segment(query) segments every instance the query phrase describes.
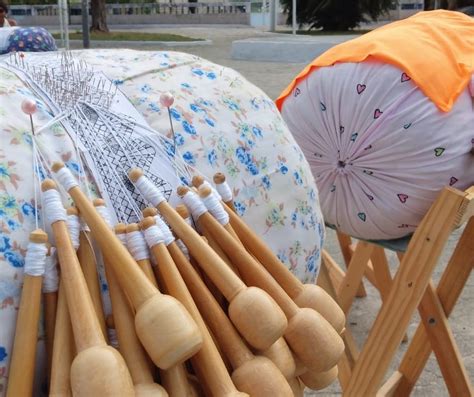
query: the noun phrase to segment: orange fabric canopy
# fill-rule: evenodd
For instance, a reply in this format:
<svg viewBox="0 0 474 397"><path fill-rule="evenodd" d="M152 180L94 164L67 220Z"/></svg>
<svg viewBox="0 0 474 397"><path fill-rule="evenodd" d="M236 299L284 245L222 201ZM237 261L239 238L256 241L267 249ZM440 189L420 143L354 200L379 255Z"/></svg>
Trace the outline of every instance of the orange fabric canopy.
<svg viewBox="0 0 474 397"><path fill-rule="evenodd" d="M407 74L429 99L433 101L440 110L448 112L458 96L468 84L474 69L474 19L458 12L438 10L419 13L409 18L386 25L357 38L335 46L317 58L303 70L283 92L275 102L280 111L284 101L299 81L305 78L314 70L319 67L329 66L339 62L361 62L370 57L397 67Z"/></svg>

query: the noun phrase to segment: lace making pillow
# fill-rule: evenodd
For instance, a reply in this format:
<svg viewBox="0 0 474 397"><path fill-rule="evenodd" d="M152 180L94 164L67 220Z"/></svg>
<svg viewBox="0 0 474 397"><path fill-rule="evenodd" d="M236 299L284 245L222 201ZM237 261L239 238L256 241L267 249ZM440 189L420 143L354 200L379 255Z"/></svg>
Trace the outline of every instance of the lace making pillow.
<svg viewBox="0 0 474 397"><path fill-rule="evenodd" d="M459 96L449 112L443 112L413 83L408 75L396 67L376 61L366 61L359 63L342 63L314 70L304 79L299 81L282 105L282 115L309 162L320 192L321 206L326 222L350 235L366 239L394 239L413 232L440 191L446 185L463 190L474 183L474 115L472 97L473 93L468 86Z"/></svg>

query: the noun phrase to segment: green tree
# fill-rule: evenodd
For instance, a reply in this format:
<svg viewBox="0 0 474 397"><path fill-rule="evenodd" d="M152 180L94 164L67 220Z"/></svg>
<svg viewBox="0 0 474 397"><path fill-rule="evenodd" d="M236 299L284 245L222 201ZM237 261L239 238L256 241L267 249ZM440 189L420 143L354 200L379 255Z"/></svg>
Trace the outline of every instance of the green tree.
<svg viewBox="0 0 474 397"><path fill-rule="evenodd" d="M345 31L356 27L362 22L367 22L371 19L374 20L388 10L394 1L392 0L297 0L297 21L300 26L308 24L310 29L322 29L328 31ZM292 0L281 0L284 9L288 14L287 24L290 24L292 19Z"/></svg>

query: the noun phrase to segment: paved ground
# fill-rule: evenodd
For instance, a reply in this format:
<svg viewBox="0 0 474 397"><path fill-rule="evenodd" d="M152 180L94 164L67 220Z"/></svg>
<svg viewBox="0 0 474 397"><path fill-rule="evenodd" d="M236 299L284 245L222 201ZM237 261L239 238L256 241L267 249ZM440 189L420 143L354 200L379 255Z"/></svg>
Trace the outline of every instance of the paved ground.
<svg viewBox="0 0 474 397"><path fill-rule="evenodd" d="M230 57L232 41L242 39L254 37L270 37L276 35L259 29L239 26L152 26L138 27L134 26L134 30L175 33L193 37L212 40L213 44L206 46L181 46L175 50L195 54L225 66L234 68L249 80L262 89L272 98L276 98L298 72L304 68L305 64L295 64L268 62L233 61ZM472 276L456 308L451 317L452 328L471 378L474 379L474 332L473 328L474 320L474 291ZM380 306L380 300L378 295L367 282L368 297L361 299L357 299L349 317L349 323L357 341L361 345L366 336L375 317L374 313ZM412 395L422 397L440 397L448 394L435 359L432 356ZM447 260L449 252L453 249L460 231L453 234L444 255L443 260L438 265L435 276L436 283ZM326 247L340 264L342 260L338 251L334 234L329 230L329 237ZM337 382L329 388L320 392L306 392L307 397L315 395L336 396L342 394ZM408 333L409 339L413 334L419 321L416 317L411 323ZM163 49L171 49L143 44L140 49L158 50ZM406 347L406 344L402 344L397 359L398 361ZM394 258L392 258L392 272L395 268ZM128 27L120 27L121 30Z"/></svg>

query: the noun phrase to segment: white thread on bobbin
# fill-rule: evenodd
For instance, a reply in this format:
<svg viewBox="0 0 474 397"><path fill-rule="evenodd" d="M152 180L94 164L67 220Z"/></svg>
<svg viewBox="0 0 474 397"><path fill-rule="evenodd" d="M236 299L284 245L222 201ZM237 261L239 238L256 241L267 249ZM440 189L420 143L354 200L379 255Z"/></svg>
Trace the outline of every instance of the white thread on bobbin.
<svg viewBox="0 0 474 397"><path fill-rule="evenodd" d="M98 205L100 206L95 206L96 209L99 214L104 220L109 227L110 228L112 228L112 222L111 220L109 211L107 207L102 205Z"/></svg>
<svg viewBox="0 0 474 397"><path fill-rule="evenodd" d="M158 226L161 231L163 235L165 245L168 245L172 243L175 239L169 227L159 215L156 215L154 218L157 226Z"/></svg>
<svg viewBox="0 0 474 397"><path fill-rule="evenodd" d="M90 232L90 229L87 224L81 216L80 219L80 230L83 231Z"/></svg>
<svg viewBox="0 0 474 397"><path fill-rule="evenodd" d="M119 343L116 330L111 328L108 328L107 331L109 339L109 342L111 346L117 349L119 348Z"/></svg>
<svg viewBox="0 0 474 397"><path fill-rule="evenodd" d="M204 180L201 186L205 186L210 188L213 194L220 200L222 200L222 198L220 192L210 183L206 180Z"/></svg>
<svg viewBox="0 0 474 397"><path fill-rule="evenodd" d="M199 217L207 211L206 207L200 199L198 195L191 191L188 191L182 198L183 201L195 220L199 219Z"/></svg>
<svg viewBox="0 0 474 397"><path fill-rule="evenodd" d="M218 221L221 225L225 225L229 223L229 216L223 207L220 201L212 194L210 194L206 197L201 197L202 201L209 211Z"/></svg>
<svg viewBox="0 0 474 397"><path fill-rule="evenodd" d="M76 180L70 170L65 166L56 171L55 175L60 184L63 186L66 191L68 191L74 187L79 186L78 182Z"/></svg>
<svg viewBox="0 0 474 397"><path fill-rule="evenodd" d="M56 251L55 247L50 247L50 254L46 256L45 267L45 271L43 280L42 291L44 293L49 293L56 292L58 289L59 279L58 275L57 262Z"/></svg>
<svg viewBox="0 0 474 397"><path fill-rule="evenodd" d="M151 248L156 245L162 243L164 243L165 239L164 235L162 231L159 226L155 225L153 225L144 230L144 232L146 241L149 247Z"/></svg>
<svg viewBox="0 0 474 397"><path fill-rule="evenodd" d="M134 231L126 233L127 245L129 251L137 262L139 260L149 259L149 254L147 244L143 235L141 231Z"/></svg>
<svg viewBox="0 0 474 397"><path fill-rule="evenodd" d="M76 251L79 247L80 243L80 239L79 238L81 229L80 220L78 216L74 214L69 214L71 215L67 215L67 224L72 244Z"/></svg>
<svg viewBox="0 0 474 397"><path fill-rule="evenodd" d="M59 193L56 189L50 189L42 192L43 203L43 207L45 211L46 217L49 223L52 224L58 221L66 221L67 219L66 211L62 203Z"/></svg>
<svg viewBox="0 0 474 397"><path fill-rule="evenodd" d="M117 236L117 237L126 248L127 246L127 238L126 233L119 233L115 235Z"/></svg>
<svg viewBox="0 0 474 397"><path fill-rule="evenodd" d="M176 243L180 249L189 261L190 257L189 250L188 251L187 247L182 240L178 239L177 241L176 239Z"/></svg>
<svg viewBox="0 0 474 397"><path fill-rule="evenodd" d="M137 189L139 190L143 197L155 207L165 200L165 198L162 193L149 179L142 175L134 184Z"/></svg>
<svg viewBox="0 0 474 397"><path fill-rule="evenodd" d="M46 255L48 250L45 243L37 243L29 242L25 259L24 269L24 273L33 276L42 276L45 271Z"/></svg>
<svg viewBox="0 0 474 397"><path fill-rule="evenodd" d="M224 202L228 202L233 200L233 194L229 185L226 181L223 182L219 184L216 184L216 189L219 193L221 197Z"/></svg>

